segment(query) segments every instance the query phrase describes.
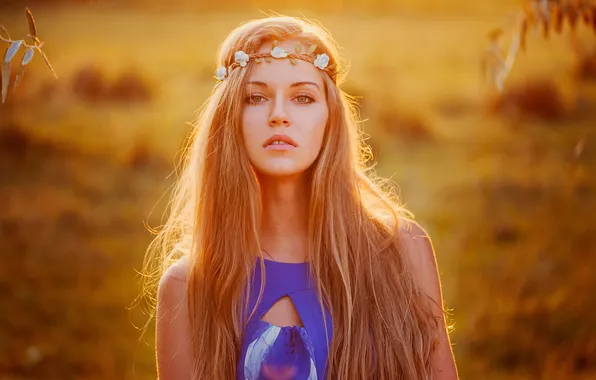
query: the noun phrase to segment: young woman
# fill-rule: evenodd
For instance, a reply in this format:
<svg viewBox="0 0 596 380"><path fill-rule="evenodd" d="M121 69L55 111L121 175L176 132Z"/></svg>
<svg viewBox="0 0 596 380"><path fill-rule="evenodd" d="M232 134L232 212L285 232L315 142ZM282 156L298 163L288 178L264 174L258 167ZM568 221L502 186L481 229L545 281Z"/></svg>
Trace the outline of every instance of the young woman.
<svg viewBox="0 0 596 380"><path fill-rule="evenodd" d="M369 156L359 133L355 108L341 88L342 66L335 43L323 29L307 21L288 17L270 17L245 23L231 32L221 46L214 90L197 123L189 145L167 223L149 248L146 264L159 263L156 323L158 372L160 380L285 379L457 379L457 372L447 329L439 277L431 241L420 226L408 218L408 212L367 173L364 159Z"/></svg>

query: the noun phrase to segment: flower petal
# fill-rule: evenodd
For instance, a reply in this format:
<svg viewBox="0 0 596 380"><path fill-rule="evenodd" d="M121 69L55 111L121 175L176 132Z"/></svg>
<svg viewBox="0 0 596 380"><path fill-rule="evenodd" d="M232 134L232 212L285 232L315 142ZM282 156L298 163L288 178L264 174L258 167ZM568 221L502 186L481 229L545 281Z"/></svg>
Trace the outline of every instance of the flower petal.
<svg viewBox="0 0 596 380"><path fill-rule="evenodd" d="M288 55L288 53L281 48L279 47L274 47L271 52L271 56L275 58L286 58Z"/></svg>
<svg viewBox="0 0 596 380"><path fill-rule="evenodd" d="M227 75L227 71L225 66L221 66L221 67L217 69L216 73L216 77L220 80L224 80Z"/></svg>

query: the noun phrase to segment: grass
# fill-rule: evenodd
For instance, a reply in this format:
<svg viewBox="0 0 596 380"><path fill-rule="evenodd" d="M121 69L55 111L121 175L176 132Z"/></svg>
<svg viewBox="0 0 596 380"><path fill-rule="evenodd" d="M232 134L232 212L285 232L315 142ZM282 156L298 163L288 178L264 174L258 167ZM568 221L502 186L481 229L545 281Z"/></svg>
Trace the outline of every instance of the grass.
<svg viewBox="0 0 596 380"><path fill-rule="evenodd" d="M454 309L453 343L462 379L588 379L596 371L594 313L589 296L596 283L590 270L596 262L592 216L596 210L593 175L596 159L593 152L596 94L594 83L574 77L574 61L565 36L546 41L530 36L526 55L521 53L508 84L509 104L522 109L516 116L494 110L482 84L479 69L487 31L504 22L502 17L441 16L416 14L373 16L349 14L312 15L327 26L351 58L350 80L345 86L351 94L362 96L362 114L378 162L377 171L397 182L405 202L429 231L435 242L447 306ZM51 378L155 378L152 330L138 343L139 332L132 327L145 322L138 309L127 310L138 291L136 273L150 238L142 223L158 226L164 203L155 204L173 180L168 175L191 120L213 85L213 62L218 43L240 21L260 14L218 14L123 12L100 8L34 10L47 53L60 78L55 81L40 60L34 60L18 91L9 93L7 104L0 108L0 251L4 254L0 268L0 379ZM152 95L134 103L106 92L94 103L73 90L81 73L97 66L99 87L112 88L119 79L137 73L136 81ZM523 90L527 77L550 85L566 104L558 119L527 117L519 92L535 101L537 94ZM25 19L0 13L0 20L15 36L24 31ZM553 103L538 101L538 111ZM580 33L583 42L594 38Z"/></svg>

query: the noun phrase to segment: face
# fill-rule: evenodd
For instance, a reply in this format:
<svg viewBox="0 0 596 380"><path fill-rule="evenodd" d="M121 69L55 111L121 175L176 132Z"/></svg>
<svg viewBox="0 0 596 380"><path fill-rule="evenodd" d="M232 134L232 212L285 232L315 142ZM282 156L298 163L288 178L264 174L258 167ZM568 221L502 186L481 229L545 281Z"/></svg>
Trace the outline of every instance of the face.
<svg viewBox="0 0 596 380"><path fill-rule="evenodd" d="M248 80L245 95L245 103L242 118L242 129L245 147L252 165L259 174L269 176L291 176L303 173L314 162L320 151L328 117L328 109L324 84L322 75L327 75L310 63L296 59L296 65L292 64L288 58L280 59L272 58L272 62L252 63L256 68ZM287 52L293 52L298 42L290 40L277 44ZM264 45L260 52L269 53L272 45ZM301 45L302 51L306 51L309 46Z"/></svg>

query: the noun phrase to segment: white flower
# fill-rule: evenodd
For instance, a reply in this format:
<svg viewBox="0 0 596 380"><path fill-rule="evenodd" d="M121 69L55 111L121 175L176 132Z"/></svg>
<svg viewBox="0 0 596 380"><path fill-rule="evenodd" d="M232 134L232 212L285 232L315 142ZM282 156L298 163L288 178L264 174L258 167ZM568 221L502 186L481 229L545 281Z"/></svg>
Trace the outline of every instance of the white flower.
<svg viewBox="0 0 596 380"><path fill-rule="evenodd" d="M227 71L225 66L221 66L216 72L216 76L219 80L223 80L225 79L227 75Z"/></svg>
<svg viewBox="0 0 596 380"><path fill-rule="evenodd" d="M275 47L271 52L271 56L275 58L285 58L288 56L288 52L284 51L283 49L279 47Z"/></svg>
<svg viewBox="0 0 596 380"><path fill-rule="evenodd" d="M250 59L249 55L247 54L243 51L239 51L235 52L235 61L240 64L241 67L245 67Z"/></svg>
<svg viewBox="0 0 596 380"><path fill-rule="evenodd" d="M329 57L329 56L323 53L324 54L317 55L317 56L314 62L314 66L315 66L323 70L328 66L330 58Z"/></svg>

